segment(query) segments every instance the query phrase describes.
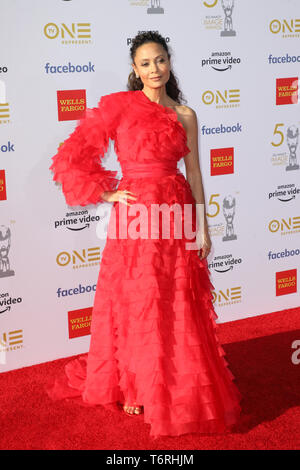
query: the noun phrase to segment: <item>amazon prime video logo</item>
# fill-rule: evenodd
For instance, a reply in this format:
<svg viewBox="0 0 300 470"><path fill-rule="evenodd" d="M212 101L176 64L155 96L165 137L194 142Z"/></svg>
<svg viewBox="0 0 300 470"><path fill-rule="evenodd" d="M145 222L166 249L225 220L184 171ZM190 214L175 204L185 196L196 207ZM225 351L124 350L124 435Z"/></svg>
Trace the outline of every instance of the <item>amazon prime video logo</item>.
<svg viewBox="0 0 300 470"><path fill-rule="evenodd" d="M202 67L206 67L208 66L212 68L214 70L222 72L232 69L234 65L237 65L241 63L241 58L238 57L236 58L232 56L231 52L227 51L219 51L215 52L212 52L210 56L210 57L201 59L201 63Z"/></svg>

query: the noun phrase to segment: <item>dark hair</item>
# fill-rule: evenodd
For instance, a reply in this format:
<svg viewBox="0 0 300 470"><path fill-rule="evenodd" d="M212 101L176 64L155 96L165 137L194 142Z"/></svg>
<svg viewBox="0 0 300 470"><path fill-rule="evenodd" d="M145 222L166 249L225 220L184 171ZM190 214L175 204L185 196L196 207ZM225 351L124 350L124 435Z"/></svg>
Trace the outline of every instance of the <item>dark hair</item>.
<svg viewBox="0 0 300 470"><path fill-rule="evenodd" d="M133 40L130 50L130 56L133 63L134 61L137 49L145 43L154 42L161 45L167 53L169 59L170 61L171 55L168 46L165 39L156 31L148 31L137 34ZM177 79L172 70L170 70L170 77L166 85L166 91L168 96L169 96L180 104L186 101L183 96L181 91L179 88ZM128 77L127 90L143 90L143 84L141 79L136 77L134 70L132 70Z"/></svg>

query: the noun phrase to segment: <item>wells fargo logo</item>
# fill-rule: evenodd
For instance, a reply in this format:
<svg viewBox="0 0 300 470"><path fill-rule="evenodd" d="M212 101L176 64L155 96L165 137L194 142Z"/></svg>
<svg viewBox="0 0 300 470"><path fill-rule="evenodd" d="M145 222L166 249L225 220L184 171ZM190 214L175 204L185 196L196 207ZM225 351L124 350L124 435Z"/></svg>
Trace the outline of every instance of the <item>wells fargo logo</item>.
<svg viewBox="0 0 300 470"><path fill-rule="evenodd" d="M274 19L270 22L269 27L270 33L277 34L281 33L283 38L284 37L300 37L300 19L280 19L282 20L276 19Z"/></svg>
<svg viewBox="0 0 300 470"><path fill-rule="evenodd" d="M220 149L211 149L211 176L215 175L228 174L234 173L234 148L222 148Z"/></svg>
<svg viewBox="0 0 300 470"><path fill-rule="evenodd" d="M58 254L56 258L56 261L59 266L63 267L71 265L75 269L85 267L89 267L99 265L100 259L100 247L94 247L80 250L73 250L69 253L68 251L63 251Z"/></svg>
<svg viewBox="0 0 300 470"><path fill-rule="evenodd" d="M6 200L7 198L6 187L5 170L3 169L1 170L0 171L0 201L2 200Z"/></svg>
<svg viewBox="0 0 300 470"><path fill-rule="evenodd" d="M294 104L298 104L298 77L294 77L292 78L282 78L276 79L276 105Z"/></svg>
<svg viewBox="0 0 300 470"><path fill-rule="evenodd" d="M0 123L7 123L9 122L10 114L9 107L9 103L7 102L1 103L0 101Z"/></svg>
<svg viewBox="0 0 300 470"><path fill-rule="evenodd" d="M63 90L57 91L58 121L77 120L81 118L85 112L86 108L86 90L84 89L82 90Z"/></svg>
<svg viewBox="0 0 300 470"><path fill-rule="evenodd" d="M291 269L289 270L278 272L276 272L276 296L284 295L297 292L297 270L295 269Z"/></svg>
<svg viewBox="0 0 300 470"><path fill-rule="evenodd" d="M82 336L90 335L90 331L92 315L92 307L88 307L90 308L86 308L70 311L68 313L69 337L69 339Z"/></svg>
<svg viewBox="0 0 300 470"><path fill-rule="evenodd" d="M223 91L217 90L207 90L203 92L202 97L202 102L206 105L215 105L216 108L225 108L240 107L240 89L228 89Z"/></svg>
<svg viewBox="0 0 300 470"><path fill-rule="evenodd" d="M58 24L50 22L45 25L43 30L44 34L47 39L60 39L63 44L86 44L91 43L91 23L72 23L67 25L64 23Z"/></svg>
<svg viewBox="0 0 300 470"><path fill-rule="evenodd" d="M296 233L300 232L300 216L294 216L296 217L282 218L280 220L274 219L270 221L268 227L270 232L275 233L280 232L282 236L283 235Z"/></svg>
<svg viewBox="0 0 300 470"><path fill-rule="evenodd" d="M212 297L212 302L220 307L237 303L240 303L242 299L241 289L241 285L236 287L230 287L225 290L221 289L216 291L212 291L213 299Z"/></svg>
<svg viewBox="0 0 300 470"><path fill-rule="evenodd" d="M20 329L2 333L0 335L0 352L7 352L22 348L23 346L23 330Z"/></svg>

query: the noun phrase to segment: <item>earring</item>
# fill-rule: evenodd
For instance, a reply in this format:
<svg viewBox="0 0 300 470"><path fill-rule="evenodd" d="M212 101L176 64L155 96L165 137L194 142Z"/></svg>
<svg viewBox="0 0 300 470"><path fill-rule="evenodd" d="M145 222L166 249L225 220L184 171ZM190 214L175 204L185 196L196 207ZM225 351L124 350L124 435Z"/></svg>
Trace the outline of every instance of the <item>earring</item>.
<svg viewBox="0 0 300 470"><path fill-rule="evenodd" d="M136 75L136 78L139 78L139 75Z"/></svg>

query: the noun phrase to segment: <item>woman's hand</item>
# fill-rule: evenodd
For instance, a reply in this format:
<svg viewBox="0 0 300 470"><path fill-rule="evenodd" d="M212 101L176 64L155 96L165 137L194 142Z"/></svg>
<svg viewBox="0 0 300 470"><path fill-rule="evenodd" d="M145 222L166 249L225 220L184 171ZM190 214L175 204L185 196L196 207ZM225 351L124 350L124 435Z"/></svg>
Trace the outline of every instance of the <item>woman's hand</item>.
<svg viewBox="0 0 300 470"><path fill-rule="evenodd" d="M137 197L133 195L133 193L127 190L118 190L114 191L105 191L102 195L102 199L107 202L120 202L125 204L129 206L133 205L128 202L127 199L137 199Z"/></svg>
<svg viewBox="0 0 300 470"><path fill-rule="evenodd" d="M203 259L207 257L210 252L212 244L211 241L207 227L204 231L205 232L198 231L196 236L197 244L199 249L197 253L200 259Z"/></svg>

